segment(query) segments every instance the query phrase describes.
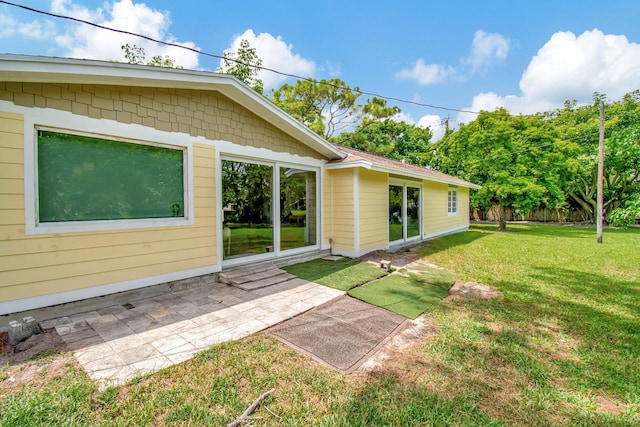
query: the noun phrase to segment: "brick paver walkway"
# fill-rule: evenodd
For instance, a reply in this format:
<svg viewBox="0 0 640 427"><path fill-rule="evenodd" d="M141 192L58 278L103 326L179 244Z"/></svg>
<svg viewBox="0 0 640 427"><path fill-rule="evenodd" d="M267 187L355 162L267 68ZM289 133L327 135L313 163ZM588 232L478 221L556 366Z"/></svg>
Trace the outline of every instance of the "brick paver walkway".
<svg viewBox="0 0 640 427"><path fill-rule="evenodd" d="M282 282L260 275L260 280L267 284L263 287L243 283L243 289L214 281L210 276L204 277L196 284L193 279L185 286L174 286L166 293L121 304L112 305L74 315L41 322L43 328L54 327L92 379L100 381L105 385L122 384L136 376L152 372L192 358L198 352L222 342L239 339L267 328L340 296L344 292L297 278L292 278L281 271L272 273L281 276Z"/></svg>

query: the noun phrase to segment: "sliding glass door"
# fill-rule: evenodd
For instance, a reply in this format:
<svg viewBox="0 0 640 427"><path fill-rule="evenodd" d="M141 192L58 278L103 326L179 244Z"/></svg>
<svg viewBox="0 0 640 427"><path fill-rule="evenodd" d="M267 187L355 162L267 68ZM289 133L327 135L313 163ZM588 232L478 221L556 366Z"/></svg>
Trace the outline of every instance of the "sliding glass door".
<svg viewBox="0 0 640 427"><path fill-rule="evenodd" d="M404 236L403 225L403 186L389 185L389 240L390 242L402 240Z"/></svg>
<svg viewBox="0 0 640 427"><path fill-rule="evenodd" d="M223 259L225 260L302 248L316 245L318 232L316 210L318 197L316 171L282 166L276 164L261 163L233 159L235 160L222 160Z"/></svg>
<svg viewBox="0 0 640 427"><path fill-rule="evenodd" d="M410 183L398 182L389 185L389 242L394 243L398 243L420 237L421 230L421 188L416 184Z"/></svg>
<svg viewBox="0 0 640 427"><path fill-rule="evenodd" d="M272 211L273 166L236 161L222 160L223 229L224 259L236 257L270 252L274 250L274 243Z"/></svg>
<svg viewBox="0 0 640 427"><path fill-rule="evenodd" d="M284 250L313 245L317 244L316 209L316 173L311 171L280 167L280 249Z"/></svg>

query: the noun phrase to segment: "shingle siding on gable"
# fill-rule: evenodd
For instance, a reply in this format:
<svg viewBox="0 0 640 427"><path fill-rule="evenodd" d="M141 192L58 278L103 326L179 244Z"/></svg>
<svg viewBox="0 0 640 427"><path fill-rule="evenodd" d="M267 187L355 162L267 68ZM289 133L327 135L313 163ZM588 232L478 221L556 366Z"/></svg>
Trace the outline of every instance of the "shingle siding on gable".
<svg viewBox="0 0 640 427"><path fill-rule="evenodd" d="M179 132L212 140L224 140L240 145L269 149L273 151L320 159L324 158L315 151L299 142L238 104L233 102L218 92L210 91L99 85L0 82L0 99L12 102L19 106L57 109L92 118L114 120L121 123L142 125L162 131Z"/></svg>

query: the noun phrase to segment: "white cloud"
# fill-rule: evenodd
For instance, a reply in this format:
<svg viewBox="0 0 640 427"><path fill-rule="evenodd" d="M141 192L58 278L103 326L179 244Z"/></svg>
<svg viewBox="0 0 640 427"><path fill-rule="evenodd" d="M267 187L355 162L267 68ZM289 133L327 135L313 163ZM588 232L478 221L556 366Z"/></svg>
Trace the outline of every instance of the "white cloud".
<svg viewBox="0 0 640 427"><path fill-rule="evenodd" d="M121 48L124 44L134 45L144 48L147 58L155 56L168 56L175 60L176 65L191 69L198 68L198 54L181 48L162 45L154 42L130 35L104 30L84 24L74 24L67 26L66 31L55 38L56 42L68 51L64 55L77 58L109 60L123 60L124 54ZM193 42L178 42L167 32L171 23L169 12L151 9L143 3L134 3L130 0L121 0L110 3L105 3L104 9L100 8L92 10L67 0L53 0L52 5L52 11L58 13L93 22L106 27L132 32L156 39L179 44L192 48L197 48Z"/></svg>
<svg viewBox="0 0 640 427"><path fill-rule="evenodd" d="M454 67L447 67L437 64L426 64L422 58L419 58L413 68L412 70L404 69L397 73L396 72L396 77L406 79L410 79L414 80L419 84L424 86L444 81L447 78L456 74Z"/></svg>
<svg viewBox="0 0 640 427"><path fill-rule="evenodd" d="M432 135L431 142L435 142L441 139L444 135L446 128L442 118L438 115L425 115L419 119L417 125L423 128L430 128Z"/></svg>
<svg viewBox="0 0 640 427"><path fill-rule="evenodd" d="M451 78L467 79L477 71L497 61L506 59L508 55L510 47L510 43L508 39L499 34L493 33L488 33L482 30L476 30L472 43L470 56L461 60L459 64L455 66L448 66L440 64L426 64L423 58L418 59L412 69L404 69L395 74L395 78L409 79L414 80L420 85L425 86L442 82ZM472 70L468 71L469 66Z"/></svg>
<svg viewBox="0 0 640 427"><path fill-rule="evenodd" d="M466 61L472 66L474 71L493 62L495 60L504 60L508 55L510 47L510 43L508 39L499 34L492 33L488 33L482 30L477 30L474 35L470 57Z"/></svg>
<svg viewBox="0 0 640 427"><path fill-rule="evenodd" d="M240 46L241 40L247 40L252 48L255 48L257 56L262 62L262 67L274 69L289 74L293 74L305 77L312 76L316 70L316 65L312 60L306 59L299 55L293 53L293 46L286 43L280 36L276 37L268 33L261 33L257 36L252 29L247 29L244 33L236 36L229 47L224 52L236 52ZM258 76L263 82L266 89L274 88L278 86L288 78L280 74L264 70L261 70Z"/></svg>
<svg viewBox="0 0 640 427"><path fill-rule="evenodd" d="M19 22L9 15L0 15L0 37L7 38L17 36L23 37L28 39L43 40L47 40L56 35L55 26L52 21L39 21L35 20L27 23L23 23Z"/></svg>
<svg viewBox="0 0 640 427"><path fill-rule="evenodd" d="M594 92L605 93L609 99L619 99L626 93L640 88L640 44L632 43L623 35L605 35L602 31L595 29L577 36L571 32L556 32L531 60L520 81L521 94L502 96L492 93L482 93L473 97L472 106L464 109L473 111L488 110L504 107L514 114L527 114L561 108L565 100L575 100L581 104L590 103ZM474 119L475 115L462 113L457 119L461 122L467 122Z"/></svg>
<svg viewBox="0 0 640 427"><path fill-rule="evenodd" d="M411 115L404 112L401 112L391 117L391 120L399 122L404 122L408 124L417 126L421 128L430 128L432 135L431 142L435 142L442 138L446 128L441 117L437 115L426 115L422 117L416 122Z"/></svg>

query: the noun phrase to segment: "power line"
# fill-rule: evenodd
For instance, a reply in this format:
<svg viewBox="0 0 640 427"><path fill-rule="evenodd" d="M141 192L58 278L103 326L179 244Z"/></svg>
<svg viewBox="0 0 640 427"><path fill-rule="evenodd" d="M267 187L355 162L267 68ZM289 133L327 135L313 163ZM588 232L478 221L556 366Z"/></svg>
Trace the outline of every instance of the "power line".
<svg viewBox="0 0 640 427"><path fill-rule="evenodd" d="M283 76L329 86L339 90L350 90L361 95L369 96L411 105L461 113L480 114L480 112L446 107L414 101L407 100L397 97L387 96L354 88L338 85L325 81L320 81L310 78L269 68L246 63L232 58L225 58L224 56L210 53L186 46L175 43L160 40L140 34L124 30L109 27L85 20L69 16L41 10L28 6L3 0L0 0L0 3L19 8L32 12L56 18L68 20L88 25L105 30L133 36L166 46L174 47L190 51L197 54L217 59L226 59L234 62L240 65L267 71Z"/></svg>

